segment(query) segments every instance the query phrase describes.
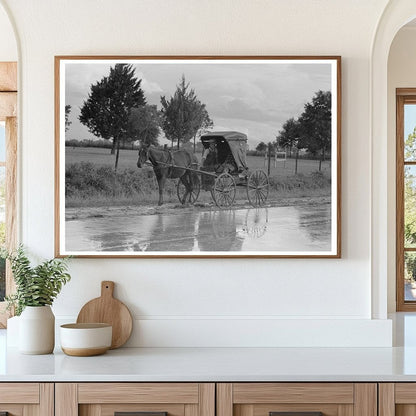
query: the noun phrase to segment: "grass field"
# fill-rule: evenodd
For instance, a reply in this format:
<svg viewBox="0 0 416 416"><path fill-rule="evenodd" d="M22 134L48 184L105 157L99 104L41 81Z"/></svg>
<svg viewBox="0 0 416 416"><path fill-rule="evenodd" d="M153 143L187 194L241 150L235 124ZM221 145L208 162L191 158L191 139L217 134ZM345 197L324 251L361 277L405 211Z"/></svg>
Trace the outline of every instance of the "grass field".
<svg viewBox="0 0 416 416"><path fill-rule="evenodd" d="M151 168L138 169L136 165L137 159L137 151L127 150L120 150L119 166L116 176L114 172L115 156L110 154L109 149L93 148L79 148L66 147L66 207L142 205L153 205L157 203L158 197L158 188L156 178ZM298 174L294 175L295 165L295 160L277 161L275 168L273 161L271 167L269 200L275 201L280 198L301 197L317 197L330 195L330 162L325 162L322 167L322 172L318 173L319 161L298 159ZM164 198L165 202L178 202L176 194L176 180L168 180L165 187ZM246 163L250 169L262 169L267 171L263 157L249 156ZM198 202L211 204L212 200L210 193L201 190ZM236 200L247 200L245 189L239 187Z"/></svg>
<svg viewBox="0 0 416 416"><path fill-rule="evenodd" d="M66 166L76 163L83 162L91 162L97 167L109 166L114 167L115 155L111 155L109 149L94 148L70 147L66 147L65 151L66 161ZM283 177L290 176L295 174L295 159L287 159L286 161L282 160L277 161L275 168L273 159L271 162L271 176ZM138 152L134 150L120 150L119 163L118 169L121 171L125 169L138 169L136 164L138 156ZM309 175L319 169L319 160L298 159L298 174ZM264 164L264 157L252 156L247 156L247 164L250 169L262 169L267 171L267 165ZM328 177L330 177L331 162L327 161L322 164L322 172ZM197 154L198 159L201 160L201 154Z"/></svg>

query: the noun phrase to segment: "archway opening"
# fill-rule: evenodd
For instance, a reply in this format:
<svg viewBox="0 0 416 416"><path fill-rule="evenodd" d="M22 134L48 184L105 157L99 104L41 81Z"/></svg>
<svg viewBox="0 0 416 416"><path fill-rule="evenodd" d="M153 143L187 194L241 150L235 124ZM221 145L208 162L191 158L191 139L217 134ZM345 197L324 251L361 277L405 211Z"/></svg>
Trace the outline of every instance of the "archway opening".
<svg viewBox="0 0 416 416"><path fill-rule="evenodd" d="M416 173L416 150L412 147L416 137L416 55L413 51L416 39L416 19L409 22L399 29L395 35L389 50L387 74L387 112L388 116L387 125L387 169L388 211L388 285L388 312L403 311L416 311L416 254L413 239L416 243L416 223L412 220L416 211L416 203L412 195L416 196L416 181L412 180Z"/></svg>
<svg viewBox="0 0 416 416"><path fill-rule="evenodd" d="M374 39L371 58L371 170L372 174L371 199L372 210L371 243L372 304L372 317L376 319L386 319L388 312L396 311L395 292L396 241L395 228L396 199L395 194L395 159L396 151L392 152L395 146L395 134L391 137L389 129L391 125L390 120L395 117L395 108L391 109L389 97L392 93L388 81L388 59L391 46L396 35L400 29L416 17L416 5L414 0L399 0L388 3L385 10L380 19Z"/></svg>

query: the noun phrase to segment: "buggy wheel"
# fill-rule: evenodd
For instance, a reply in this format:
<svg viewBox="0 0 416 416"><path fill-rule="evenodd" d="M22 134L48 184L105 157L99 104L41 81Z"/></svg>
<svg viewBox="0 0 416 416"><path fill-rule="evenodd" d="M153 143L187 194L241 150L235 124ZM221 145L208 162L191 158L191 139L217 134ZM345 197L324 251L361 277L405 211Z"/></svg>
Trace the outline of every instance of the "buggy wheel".
<svg viewBox="0 0 416 416"><path fill-rule="evenodd" d="M234 179L230 174L226 173L222 173L216 178L214 183L211 189L211 194L214 201L217 206L222 209L228 208L233 205L235 199L236 193L236 185Z"/></svg>
<svg viewBox="0 0 416 416"><path fill-rule="evenodd" d="M253 207L257 207L261 206L265 204L267 200L269 192L269 181L268 177L264 171L260 170L255 170L249 174L247 182L247 196L250 203Z"/></svg>
<svg viewBox="0 0 416 416"><path fill-rule="evenodd" d="M243 229L247 234L250 238L255 239L262 237L266 233L268 224L268 212L267 208L257 208L253 209L248 209L246 214L245 225Z"/></svg>
<svg viewBox="0 0 416 416"><path fill-rule="evenodd" d="M180 178L177 184L177 195L180 203L183 205L187 202L194 204L197 200L199 196L200 190L200 181L198 176L193 174L191 179L192 181L192 191L188 192L186 187Z"/></svg>

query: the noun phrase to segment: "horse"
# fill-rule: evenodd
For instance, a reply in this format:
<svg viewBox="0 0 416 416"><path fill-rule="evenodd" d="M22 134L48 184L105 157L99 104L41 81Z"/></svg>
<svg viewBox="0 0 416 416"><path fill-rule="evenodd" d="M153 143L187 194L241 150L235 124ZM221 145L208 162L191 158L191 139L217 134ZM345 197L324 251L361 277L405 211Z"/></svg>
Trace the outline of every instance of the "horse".
<svg viewBox="0 0 416 416"><path fill-rule="evenodd" d="M159 149L150 145L144 144L140 146L138 154L137 167L141 168L148 159L151 163L158 183L159 193L159 199L158 204L160 207L163 203L163 192L165 184L167 178L175 179L177 178L185 185L186 192L180 203L185 204L188 197L190 203L191 194L193 187L193 181L196 174L186 169L187 168L196 168L198 164L198 161L195 155L185 150L180 150L172 151L165 149Z"/></svg>

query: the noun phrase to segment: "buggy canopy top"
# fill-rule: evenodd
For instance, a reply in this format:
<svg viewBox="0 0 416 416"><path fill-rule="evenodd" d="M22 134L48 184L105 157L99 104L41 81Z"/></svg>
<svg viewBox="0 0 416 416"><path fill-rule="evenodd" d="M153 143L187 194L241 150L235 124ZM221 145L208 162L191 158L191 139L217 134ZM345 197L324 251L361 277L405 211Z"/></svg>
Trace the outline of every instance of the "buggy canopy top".
<svg viewBox="0 0 416 416"><path fill-rule="evenodd" d="M247 169L246 158L246 151L247 137L245 134L235 131L223 131L221 132L212 132L201 135L201 141L205 149L207 149L211 143L215 143L217 147L219 162L222 164L230 152L239 170Z"/></svg>

